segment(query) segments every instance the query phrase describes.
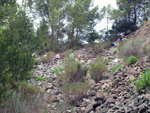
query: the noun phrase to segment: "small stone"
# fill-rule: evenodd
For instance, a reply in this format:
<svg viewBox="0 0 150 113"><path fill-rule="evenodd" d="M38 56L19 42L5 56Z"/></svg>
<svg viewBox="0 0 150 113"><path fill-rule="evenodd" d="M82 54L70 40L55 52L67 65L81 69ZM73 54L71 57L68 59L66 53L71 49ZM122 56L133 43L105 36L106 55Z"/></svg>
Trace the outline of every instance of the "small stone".
<svg viewBox="0 0 150 113"><path fill-rule="evenodd" d="M67 113L71 113L71 110L67 110Z"/></svg>
<svg viewBox="0 0 150 113"><path fill-rule="evenodd" d="M150 101L150 94L146 94L145 97L146 99Z"/></svg>
<svg viewBox="0 0 150 113"><path fill-rule="evenodd" d="M89 79L88 81L90 85L95 85L96 84L94 80L93 79Z"/></svg>
<svg viewBox="0 0 150 113"><path fill-rule="evenodd" d="M81 110L83 113L85 111L85 107L82 107Z"/></svg>
<svg viewBox="0 0 150 113"><path fill-rule="evenodd" d="M52 90L51 89L47 89L46 93L47 91L47 93L51 93Z"/></svg>
<svg viewBox="0 0 150 113"><path fill-rule="evenodd" d="M115 103L116 100L112 98L108 98L107 101L109 103Z"/></svg>
<svg viewBox="0 0 150 113"><path fill-rule="evenodd" d="M53 84L52 83L48 83L46 89L52 89L53 88Z"/></svg>
<svg viewBox="0 0 150 113"><path fill-rule="evenodd" d="M138 74L138 72L133 68L132 68L127 72L130 74Z"/></svg>
<svg viewBox="0 0 150 113"><path fill-rule="evenodd" d="M85 113L88 113L92 111L93 109L93 104L89 104L85 109Z"/></svg>
<svg viewBox="0 0 150 113"><path fill-rule="evenodd" d="M44 99L45 97L45 100L49 103L53 103L57 101L56 96L55 96L51 94L45 94Z"/></svg>

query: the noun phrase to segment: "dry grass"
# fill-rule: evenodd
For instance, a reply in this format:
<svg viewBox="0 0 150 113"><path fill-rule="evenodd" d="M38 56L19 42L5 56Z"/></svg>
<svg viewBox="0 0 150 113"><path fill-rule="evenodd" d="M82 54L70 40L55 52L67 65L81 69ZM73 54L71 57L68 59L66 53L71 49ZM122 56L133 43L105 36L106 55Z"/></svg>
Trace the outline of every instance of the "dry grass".
<svg viewBox="0 0 150 113"><path fill-rule="evenodd" d="M102 59L101 58L97 58L91 65L90 63L90 68L89 69L91 76L91 78L95 80L96 82L100 81L103 77L105 75L103 75L105 71L106 73L107 69L107 68L104 63Z"/></svg>
<svg viewBox="0 0 150 113"><path fill-rule="evenodd" d="M65 95L67 103L72 104L70 105L75 105L79 103L80 101L81 103L81 99L85 97L86 95L87 90L91 87L90 86L88 83L84 82L82 83L78 83L66 84L62 86L62 90Z"/></svg>
<svg viewBox="0 0 150 113"><path fill-rule="evenodd" d="M120 55L123 56L127 57L134 56L138 58L140 58L143 54L143 50L142 45L143 41L140 39L135 39L133 40L125 41L118 46L120 47L118 47Z"/></svg>
<svg viewBox="0 0 150 113"><path fill-rule="evenodd" d="M11 97L7 99L6 104L3 108L1 105L0 110L3 113L47 113L46 105L43 103L45 103L41 95L31 96L29 97L31 98L22 98L22 94L20 93L13 92L12 96Z"/></svg>
<svg viewBox="0 0 150 113"><path fill-rule="evenodd" d="M106 42L100 42L102 43L98 43L94 45L94 50L96 54L101 54L99 53L103 52L103 50L109 48L110 46L110 44Z"/></svg>
<svg viewBox="0 0 150 113"><path fill-rule="evenodd" d="M47 63L48 62L52 61L55 55L53 52L49 51L50 52L46 52L44 56L42 56L42 60Z"/></svg>

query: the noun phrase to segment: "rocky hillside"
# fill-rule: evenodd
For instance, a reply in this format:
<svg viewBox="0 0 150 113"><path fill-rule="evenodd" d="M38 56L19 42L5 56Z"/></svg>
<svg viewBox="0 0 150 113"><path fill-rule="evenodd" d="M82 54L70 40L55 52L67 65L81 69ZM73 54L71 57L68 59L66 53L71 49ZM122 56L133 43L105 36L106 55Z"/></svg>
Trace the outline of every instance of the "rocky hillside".
<svg viewBox="0 0 150 113"><path fill-rule="evenodd" d="M141 27L134 32L128 35L129 40L130 39L135 38L150 38L150 21L146 22L145 20L142 24L142 27Z"/></svg>
<svg viewBox="0 0 150 113"><path fill-rule="evenodd" d="M88 81L91 85L90 89L86 92L86 97L82 98L79 104L70 109L64 111L67 113L75 112L76 113L149 113L150 111L150 90L147 90L144 94L137 91L134 85L129 81L133 78L136 78L143 72L145 68L149 69L150 67L150 54L148 54L144 57L140 58L138 62L129 66L128 65L124 65L124 61L119 57L118 58L118 54L114 54L114 51L118 48L114 47L108 49L102 50L104 51L101 55L104 59L108 58L112 61L107 64L108 72L109 73L106 73L107 79L102 80L97 83L90 79L88 79ZM38 85L40 86L41 90L45 92L44 97L47 104L48 109L49 113L58 113L62 111L62 109L65 109L65 101L64 95L59 87L59 86L56 79L58 74L52 73L52 70L58 67L63 67L63 64L62 59L59 60L54 60L45 64L43 61L40 61L38 65L35 67L35 71L34 74L38 77L42 77L46 78L46 81L38 81ZM86 48L75 51L79 58L79 61L84 65L89 65L96 57L96 56L91 47L87 47L89 48ZM145 38L146 44L150 37L150 21L142 25L144 26L140 28L136 31L128 36L130 40L130 38ZM118 64L123 66L114 73L110 76L108 75L111 71L113 66L117 65Z"/></svg>

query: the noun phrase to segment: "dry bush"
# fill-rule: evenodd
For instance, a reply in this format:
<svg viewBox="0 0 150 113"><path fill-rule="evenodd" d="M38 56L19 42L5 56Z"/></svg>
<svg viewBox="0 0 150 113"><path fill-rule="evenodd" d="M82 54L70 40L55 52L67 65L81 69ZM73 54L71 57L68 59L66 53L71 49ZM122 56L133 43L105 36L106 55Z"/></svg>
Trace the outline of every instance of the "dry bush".
<svg viewBox="0 0 150 113"><path fill-rule="evenodd" d="M91 86L87 83L85 82L81 83L76 83L66 84L62 86L62 90L65 95L67 103L72 104L70 105L75 105L79 103L79 101L80 103L82 98L86 97L86 93L87 91L90 87Z"/></svg>
<svg viewBox="0 0 150 113"><path fill-rule="evenodd" d="M63 73L59 74L58 73L57 81L59 86L62 86L64 84L69 83L69 79L67 75Z"/></svg>
<svg viewBox="0 0 150 113"><path fill-rule="evenodd" d="M68 62L65 66L64 71L65 69L65 74L68 76L70 84L71 83L73 82L74 83L80 82L83 82L83 78L86 76L87 72L87 68L86 67L82 67L82 66L79 62L73 61L72 62Z"/></svg>
<svg viewBox="0 0 150 113"><path fill-rule="evenodd" d="M119 52L121 56L130 57L130 56L134 56L138 58L142 56L143 54L143 50L142 45L143 41L140 39L132 39L134 40L124 41L123 40L123 44L122 42L118 47Z"/></svg>
<svg viewBox="0 0 150 113"><path fill-rule="evenodd" d="M52 61L55 55L53 52L49 51L50 52L46 52L44 56L42 56L42 60L47 63L48 62Z"/></svg>
<svg viewBox="0 0 150 113"><path fill-rule="evenodd" d="M100 43L96 43L94 46L94 50L96 54L98 54L104 51L102 50L105 49L106 49L110 47L110 44L106 42L102 42Z"/></svg>
<svg viewBox="0 0 150 113"><path fill-rule="evenodd" d="M20 93L13 92L13 93L11 92L7 92L12 94L12 96L11 96L7 99L6 104L2 107L1 105L0 110L3 113L47 113L47 110L46 105L43 98L42 99L42 95L35 95L37 96L30 95L30 97L26 98L22 98L22 94Z"/></svg>
<svg viewBox="0 0 150 113"><path fill-rule="evenodd" d="M91 76L91 78L95 80L97 82L101 80L104 76L103 74L105 74L103 73L107 71L107 68L104 63L100 58L97 58L91 65L90 63L90 68L89 69Z"/></svg>
<svg viewBox="0 0 150 113"><path fill-rule="evenodd" d="M86 75L88 70L87 67L88 66L82 66L81 63L80 63L76 61L75 60L75 59L70 57L70 54L73 52L71 51L69 52L67 52L65 57L64 64L64 73L62 73L62 76L60 73L59 78L66 78L64 79L68 81L69 84L70 83L74 83L81 82L85 81L83 79ZM68 78L68 80L66 79Z"/></svg>
<svg viewBox="0 0 150 113"><path fill-rule="evenodd" d="M89 84L84 82L84 78L86 75L88 70L86 66L83 66L78 62L74 60L76 59L70 58L70 53L69 51L66 55L64 62L64 71L62 73L58 74L58 78L57 79L60 86L62 86L62 90L65 96L66 100L67 103L73 105L78 104L76 103L80 102L81 98L83 98L84 97L87 90L89 86Z"/></svg>

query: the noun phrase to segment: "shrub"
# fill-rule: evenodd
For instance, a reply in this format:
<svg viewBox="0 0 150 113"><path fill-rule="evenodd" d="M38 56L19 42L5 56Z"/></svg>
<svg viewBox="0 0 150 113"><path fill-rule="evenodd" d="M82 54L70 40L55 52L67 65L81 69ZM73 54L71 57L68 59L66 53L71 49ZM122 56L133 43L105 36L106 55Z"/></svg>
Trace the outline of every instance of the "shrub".
<svg viewBox="0 0 150 113"><path fill-rule="evenodd" d="M105 49L106 49L110 47L110 44L105 42L100 42L102 43L98 43L94 45L94 50L96 54L98 54L102 52L104 48Z"/></svg>
<svg viewBox="0 0 150 113"><path fill-rule="evenodd" d="M104 64L109 64L107 63L111 62L113 61L108 58L105 59L103 59Z"/></svg>
<svg viewBox="0 0 150 113"><path fill-rule="evenodd" d="M14 84L14 88L15 86L19 86L18 87L17 91L21 93L23 95L21 96L28 97L30 95L35 95L41 93L42 95L42 92L41 92L39 87L37 85L33 85L32 83L21 82L17 82Z"/></svg>
<svg viewBox="0 0 150 113"><path fill-rule="evenodd" d="M46 78L42 77L35 77L35 80L38 81L46 81Z"/></svg>
<svg viewBox="0 0 150 113"><path fill-rule="evenodd" d="M117 69L122 68L122 65L118 64L112 67L112 71L110 72L110 76L111 75L117 71L115 70L119 70Z"/></svg>
<svg viewBox="0 0 150 113"><path fill-rule="evenodd" d="M135 63L139 60L134 56L130 56L128 59L128 64L130 65Z"/></svg>
<svg viewBox="0 0 150 113"><path fill-rule="evenodd" d="M147 51L150 52L150 44L147 48Z"/></svg>
<svg viewBox="0 0 150 113"><path fill-rule="evenodd" d="M57 77L58 83L61 87L62 85L62 90L65 95L66 100L69 104L73 105L77 104L80 100L80 99L84 97L87 90L89 86L89 84L84 82L84 78L86 75L88 70L87 66L83 66L73 58L70 58L70 53L73 53L71 52L67 52L66 55L64 62L64 71L62 73L58 73L58 79Z"/></svg>
<svg viewBox="0 0 150 113"><path fill-rule="evenodd" d="M143 51L142 46L143 41L140 39L133 39L135 40L124 41L121 43L120 44L118 47L119 52L121 56L126 56L127 57L134 56L139 58L140 57L143 55Z"/></svg>
<svg viewBox="0 0 150 113"><path fill-rule="evenodd" d="M32 20L26 16L26 14L25 12L20 10L17 13L18 16L12 16L11 15L12 19L10 22L8 19L8 24L0 25L0 65L1 63L0 70L0 102L3 97L5 99L6 91L11 89L15 90L19 87L17 86L13 86L16 81L26 81L31 78L31 72L33 68L34 64L34 62L32 54L39 48L40 42L39 38L35 37L34 35L34 31L33 26L30 20ZM15 13L17 12L11 11ZM1 20L0 24L2 22ZM5 29L4 27L5 25Z"/></svg>
<svg viewBox="0 0 150 113"><path fill-rule="evenodd" d="M48 62L49 62L54 58L55 54L53 52L49 51L50 52L46 52L45 54L42 58L43 61L47 63Z"/></svg>
<svg viewBox="0 0 150 113"><path fill-rule="evenodd" d="M91 76L91 78L95 80L97 82L103 78L103 75L105 71L106 73L107 69L104 63L100 60L96 59L91 65L90 63L90 69L89 69Z"/></svg>
<svg viewBox="0 0 150 113"><path fill-rule="evenodd" d="M64 84L69 83L69 77L64 73L60 73L62 74L58 74L57 79L59 87L60 86L62 86Z"/></svg>
<svg viewBox="0 0 150 113"><path fill-rule="evenodd" d="M71 52L67 52L66 55L64 62L64 72L66 72L62 74L64 75L65 74L68 78L70 83L83 82L84 75L85 77L87 73L87 70L88 72L87 66L82 66L82 64L76 61L74 60L76 59L70 58L70 53L73 53Z"/></svg>
<svg viewBox="0 0 150 113"><path fill-rule="evenodd" d="M20 93L15 92L11 91L11 92L10 91L6 93L12 93L10 94L13 95L9 97L6 101L6 105L0 106L0 111L4 113L8 112L13 113L41 113L39 112L43 113L47 113L47 110L46 105L42 97L42 95L38 96L30 95L29 98L22 98L22 94Z"/></svg>
<svg viewBox="0 0 150 113"><path fill-rule="evenodd" d="M64 69L65 73L69 79L69 80L70 83L75 82L73 83L79 82L83 82L84 75L85 77L87 73L87 68L85 65L84 67L78 62L72 60L72 61L65 63L65 65Z"/></svg>
<svg viewBox="0 0 150 113"><path fill-rule="evenodd" d="M150 69L148 70L144 73L143 72L137 80L132 80L132 81L135 85L138 91L140 91L145 92L146 90L146 88L150 87Z"/></svg>
<svg viewBox="0 0 150 113"><path fill-rule="evenodd" d="M51 69L51 73L56 73L57 74L62 71L63 71L63 68L61 67L57 67L59 68L56 68L52 70Z"/></svg>
<svg viewBox="0 0 150 113"><path fill-rule="evenodd" d="M65 96L69 104L74 105L75 105L80 101L81 101L82 98L86 96L86 94L87 90L91 87L90 86L87 82L82 82L84 83L75 83L67 84L63 85L61 89L62 89L62 92L67 96Z"/></svg>
<svg viewBox="0 0 150 113"><path fill-rule="evenodd" d="M33 61L36 66L39 62L39 60L35 58L33 60L35 61Z"/></svg>
<svg viewBox="0 0 150 113"><path fill-rule="evenodd" d="M113 51L113 54L116 54L117 53L117 49Z"/></svg>

